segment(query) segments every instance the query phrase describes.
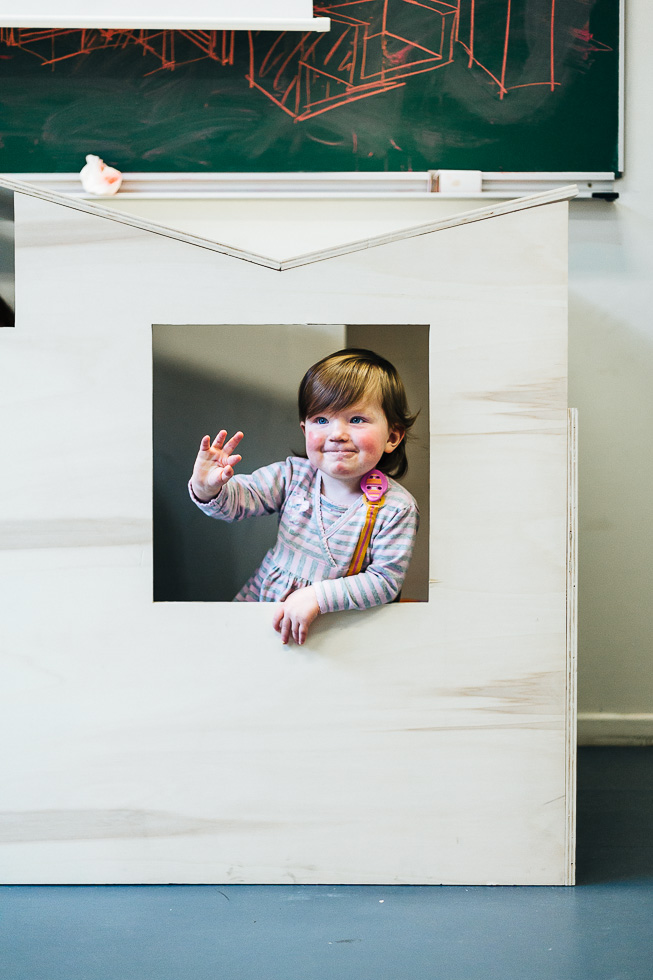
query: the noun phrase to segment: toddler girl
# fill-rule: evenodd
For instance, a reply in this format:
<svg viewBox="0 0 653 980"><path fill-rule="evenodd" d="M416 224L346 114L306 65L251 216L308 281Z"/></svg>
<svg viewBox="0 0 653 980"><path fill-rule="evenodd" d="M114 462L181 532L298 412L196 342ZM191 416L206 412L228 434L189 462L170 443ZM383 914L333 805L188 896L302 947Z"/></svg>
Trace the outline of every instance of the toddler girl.
<svg viewBox="0 0 653 980"><path fill-rule="evenodd" d="M240 431L227 440L227 431L221 430L212 443L208 435L202 439L189 486L192 500L209 516L229 521L275 512L279 514L278 541L233 601L278 601L272 624L286 644L291 634L296 643L303 644L311 624L319 614L337 610L362 609L393 601L399 594L411 555L418 524L418 509L413 497L391 477L406 473L405 436L416 418L409 412L404 387L393 365L372 351L351 348L330 355L308 369L299 387L299 418L306 441L306 459L294 456L254 471L250 476L234 475L234 466L243 458L235 452L244 435Z"/></svg>

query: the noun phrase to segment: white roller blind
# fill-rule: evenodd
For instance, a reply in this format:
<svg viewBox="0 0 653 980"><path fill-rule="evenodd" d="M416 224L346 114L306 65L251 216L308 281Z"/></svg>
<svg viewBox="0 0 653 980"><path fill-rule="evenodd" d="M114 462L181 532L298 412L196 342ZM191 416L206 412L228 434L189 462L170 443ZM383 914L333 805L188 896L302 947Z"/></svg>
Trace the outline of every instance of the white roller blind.
<svg viewBox="0 0 653 980"><path fill-rule="evenodd" d="M55 3L50 0L0 0L0 27L69 28L124 28L267 29L273 30L296 29L328 30L329 24L328 18L313 18L313 0L189 0L181 5L178 0L114 0L109 4L95 0L59 0Z"/></svg>

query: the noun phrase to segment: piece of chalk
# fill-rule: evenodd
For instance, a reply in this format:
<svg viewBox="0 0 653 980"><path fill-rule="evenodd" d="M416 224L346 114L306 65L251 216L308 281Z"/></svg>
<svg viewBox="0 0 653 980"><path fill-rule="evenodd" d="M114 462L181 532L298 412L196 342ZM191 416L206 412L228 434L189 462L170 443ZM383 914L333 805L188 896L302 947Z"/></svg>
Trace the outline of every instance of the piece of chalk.
<svg viewBox="0 0 653 980"><path fill-rule="evenodd" d="M86 158L86 163L80 172L80 178L84 190L98 196L111 196L117 193L122 183L122 173L117 169L107 166L100 157L90 154Z"/></svg>

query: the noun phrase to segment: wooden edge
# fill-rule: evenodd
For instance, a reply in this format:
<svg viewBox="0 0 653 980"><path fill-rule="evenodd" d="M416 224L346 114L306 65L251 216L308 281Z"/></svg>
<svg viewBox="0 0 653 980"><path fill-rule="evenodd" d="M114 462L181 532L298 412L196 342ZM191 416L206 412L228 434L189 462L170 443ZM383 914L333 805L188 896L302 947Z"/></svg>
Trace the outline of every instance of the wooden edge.
<svg viewBox="0 0 653 980"><path fill-rule="evenodd" d="M47 190L41 189L30 183L9 179L0 175L0 186L21 194L76 210L142 230L226 255L278 271L280 270L280 261L271 258L224 245L201 237L187 234L158 223L107 208L72 197Z"/></svg>
<svg viewBox="0 0 653 980"><path fill-rule="evenodd" d="M567 562L566 639L566 699L565 722L565 806L566 823L565 836L565 885L575 885L576 855L576 795L577 759L577 569L578 547L578 451L577 436L578 410L571 407L568 411L568 459L567 482L568 519Z"/></svg>
<svg viewBox="0 0 653 980"><path fill-rule="evenodd" d="M304 254L281 262L281 271L286 271L290 269L357 251L363 250L484 220L503 215L549 204L568 201L577 195L578 189L575 183L564 187L543 192L537 194L495 203L484 207L446 217L438 221L416 226L412 226L386 235L376 236L327 249Z"/></svg>
<svg viewBox="0 0 653 980"><path fill-rule="evenodd" d="M100 217L210 250L278 271L284 271L347 254L515 212L545 205L569 200L577 195L577 186L572 184L565 187L494 204L448 217L438 221L411 227L392 233L355 241L331 248L307 253L282 261L228 246L200 237L186 234L163 225L48 190L41 189L32 184L0 176L0 186L13 191Z"/></svg>

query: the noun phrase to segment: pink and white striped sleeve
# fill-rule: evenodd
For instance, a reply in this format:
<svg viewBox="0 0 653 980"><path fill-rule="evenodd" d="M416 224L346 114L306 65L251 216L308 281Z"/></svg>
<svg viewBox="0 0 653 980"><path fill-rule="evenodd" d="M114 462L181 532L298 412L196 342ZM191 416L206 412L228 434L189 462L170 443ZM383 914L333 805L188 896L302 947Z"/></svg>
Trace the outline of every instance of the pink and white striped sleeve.
<svg viewBox="0 0 653 980"><path fill-rule="evenodd" d="M248 517L274 513L279 511L286 496L291 474L289 463L285 461L272 464L258 469L249 475L236 475L222 488L217 496L207 503L200 501L195 495L189 482L189 493L194 503L208 516L230 522L242 520Z"/></svg>
<svg viewBox="0 0 653 980"><path fill-rule="evenodd" d="M370 562L360 574L313 583L321 613L354 609L366 609L393 601L400 592L412 554L419 521L419 513L416 505L412 499L405 506L387 515L380 514L369 547Z"/></svg>

